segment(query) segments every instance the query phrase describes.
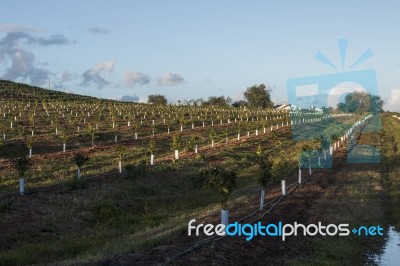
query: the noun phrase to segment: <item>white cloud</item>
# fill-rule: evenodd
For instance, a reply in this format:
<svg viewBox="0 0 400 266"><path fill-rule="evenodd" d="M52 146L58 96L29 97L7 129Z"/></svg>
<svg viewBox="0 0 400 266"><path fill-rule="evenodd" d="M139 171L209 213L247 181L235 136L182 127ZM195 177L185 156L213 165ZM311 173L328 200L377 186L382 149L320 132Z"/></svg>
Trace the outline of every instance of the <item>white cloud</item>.
<svg viewBox="0 0 400 266"><path fill-rule="evenodd" d="M96 86L99 90L105 86L110 84L110 82L105 79L101 74L105 72L111 72L113 71L116 64L116 62L114 61L110 61L106 62L100 63L95 66L94 67L87 70L82 74L82 79L81 85L87 87L91 85L92 84Z"/></svg>
<svg viewBox="0 0 400 266"><path fill-rule="evenodd" d="M158 80L158 85L164 85L171 86L181 84L185 82L184 78L181 75L173 73L168 72L163 74L162 74Z"/></svg>
<svg viewBox="0 0 400 266"><path fill-rule="evenodd" d="M143 85L148 84L150 81L150 77L147 75L140 72L132 71L126 73L124 78L125 82L128 86Z"/></svg>
<svg viewBox="0 0 400 266"><path fill-rule="evenodd" d="M390 95L389 98L385 104L384 110L385 109L391 111L393 111L400 112L400 89L398 88L394 88L390 91Z"/></svg>
<svg viewBox="0 0 400 266"><path fill-rule="evenodd" d="M74 75L68 71L64 71L61 78L61 83L68 82L75 79Z"/></svg>
<svg viewBox="0 0 400 266"><path fill-rule="evenodd" d="M0 78L16 81L22 80L23 81L27 81L35 85L43 85L52 73L49 70L39 67L35 57L34 53L24 48L24 44L35 44L43 47L53 45L64 45L72 43L64 36L59 34L51 36L47 38L38 38L30 33L20 32L8 32L0 41L0 62L5 61L6 65L10 60L11 64L5 68L5 72Z"/></svg>
<svg viewBox="0 0 400 266"><path fill-rule="evenodd" d="M105 72L109 72L113 71L114 68L116 63L115 61L108 61L110 62L106 62L98 64L93 68L92 69L93 73L96 74L103 71Z"/></svg>

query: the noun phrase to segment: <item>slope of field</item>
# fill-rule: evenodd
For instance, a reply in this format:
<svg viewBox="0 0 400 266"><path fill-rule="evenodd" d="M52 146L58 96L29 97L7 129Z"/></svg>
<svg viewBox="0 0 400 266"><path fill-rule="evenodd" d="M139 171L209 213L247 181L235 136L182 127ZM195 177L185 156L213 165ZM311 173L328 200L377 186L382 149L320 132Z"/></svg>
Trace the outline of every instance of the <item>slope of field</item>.
<svg viewBox="0 0 400 266"><path fill-rule="evenodd" d="M258 203L260 188L254 180L258 170L254 162L254 153L259 146L266 150L273 150L278 145L291 164L287 178L290 183L296 183L299 153L305 147L316 150L322 148L319 140L293 141L291 124L299 126L306 132L319 132L336 138L343 135L360 116L333 116L311 112L298 113L294 116L273 110L234 108L179 106L157 106L109 101L35 88L22 84L0 81L0 111L3 140L0 149L0 265L47 264L118 263L150 265L163 262L196 240L186 236L187 222L193 217L206 221L218 222L220 195L212 188L194 188L193 181L199 174L199 170L214 166L232 170L237 174L237 185L228 202L233 219L254 211ZM379 199L370 203L368 196L362 195L372 207L381 210L381 202L376 183L382 178L376 165L355 167L345 163L345 145L335 152L333 169L320 170L282 202L268 215L272 220L301 221L307 222L322 219L325 212L335 212L337 202L331 206L326 202L336 202L340 193L349 205L359 201L361 196L350 189L343 192L343 188L362 186L361 192ZM303 263L301 258L312 254L316 256L313 260L318 261L321 251L315 252L314 239L291 239L284 243L276 240L258 239L248 243L236 237L209 244L175 261L181 265L241 262ZM19 175L13 164L11 151L21 151L24 157L28 154L27 148L31 149L33 166L25 173L25 195L19 195ZM82 177L77 179L77 168L74 159L77 154L89 155L89 160L81 169ZM279 194L279 182L267 186L267 200ZM360 134L361 140L376 142L370 134ZM355 261L366 254L355 249ZM360 179L364 173L372 178L370 183ZM379 221L382 212L378 211L371 221ZM343 219L347 218L346 207L341 208ZM154 165L150 165L150 154L155 156ZM366 207L357 209L362 218ZM179 160L174 157L175 149L179 151ZM345 253L340 259L333 256L333 261L347 258ZM388 133L393 125L387 125Z"/></svg>

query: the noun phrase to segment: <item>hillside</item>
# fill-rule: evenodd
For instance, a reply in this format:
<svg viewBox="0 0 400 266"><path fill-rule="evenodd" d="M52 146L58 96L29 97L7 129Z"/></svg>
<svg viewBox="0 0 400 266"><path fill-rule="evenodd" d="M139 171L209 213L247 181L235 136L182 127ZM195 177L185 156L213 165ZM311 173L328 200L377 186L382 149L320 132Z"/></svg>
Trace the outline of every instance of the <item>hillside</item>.
<svg viewBox="0 0 400 266"><path fill-rule="evenodd" d="M356 216L362 219L370 206L379 210L368 222L373 223L383 219L384 197L378 190L377 182L384 182L378 173L380 166L362 167L357 171L346 162L347 147L353 145L355 139L363 144L380 145L389 176L394 174L398 152L391 149L399 140L395 133L399 125L398 120L388 114L383 115L385 131L380 144L377 134L368 133L380 116L339 114L334 115L308 111L292 113L270 109L198 107L190 106L162 106L116 102L52 91L17 83L1 81L0 131L2 136L0 151L0 265L63 264L124 264L153 265L165 262L168 258L176 258L176 263L186 265L223 264L241 259L236 254L248 254L247 259L259 264L267 259L276 264L311 262L318 264L318 259L325 256L333 263L343 260L369 262L366 252L377 252L383 243L378 241L368 245L359 240L344 243L349 252L343 255L339 250L332 256L326 255L338 239L333 237L321 247L320 238L291 240L287 242L258 238L248 243L242 237L226 238L221 242L208 241L200 248L174 257L207 236L187 237L187 222L194 218L202 222L219 223L221 208L229 209L231 222L247 217L248 221L267 218L309 222L322 217L328 209L332 216L337 210L326 201L341 201L334 196L341 194L347 203L338 217L359 224L346 209L362 201L368 205L357 209ZM393 194L393 204L397 204L397 182L384 187ZM298 168L306 174L311 168L312 176L298 183ZM281 179L288 183L288 195L281 195ZM260 203L260 190L265 190L265 204ZM293 129L302 129L296 136L301 140L293 139ZM363 185L360 193L355 193L357 185ZM396 220L395 210L387 209ZM365 183L364 178L374 178ZM303 260L307 254L311 260Z"/></svg>
<svg viewBox="0 0 400 266"><path fill-rule="evenodd" d="M0 80L0 98L3 99L18 100L23 99L40 101L44 99L50 99L68 101L72 101L76 100L81 101L97 100L97 98L93 97L63 92L54 90L50 90L45 88L37 87L22 83L18 83L6 80Z"/></svg>

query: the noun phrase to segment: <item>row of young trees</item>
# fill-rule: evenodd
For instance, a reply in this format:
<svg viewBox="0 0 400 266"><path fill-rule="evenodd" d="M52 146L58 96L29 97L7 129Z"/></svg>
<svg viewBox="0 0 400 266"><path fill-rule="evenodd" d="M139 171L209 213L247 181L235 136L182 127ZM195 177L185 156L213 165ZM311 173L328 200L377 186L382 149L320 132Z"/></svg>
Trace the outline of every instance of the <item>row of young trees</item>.
<svg viewBox="0 0 400 266"><path fill-rule="evenodd" d="M289 114L280 112L270 116L258 117L249 119L249 117L243 118L244 117L224 120L219 115L214 119L221 119L214 122L214 120L208 121L206 117L197 122L193 117L187 120L183 117L170 121L165 118L157 124L154 119L148 125L144 125L143 120L138 121L134 120L128 122L124 129L130 129L134 134L134 139L137 139L140 129L151 131L152 136L163 131L169 134L173 125L176 131L183 131L183 129L194 129L197 127L211 127L221 125L233 126L235 124L239 124L239 128L251 127L251 124L254 124L254 128L263 128L264 132L267 126L278 126L288 125L289 119ZM61 124L59 120L51 121L53 134L62 141L64 152L66 149L66 144L70 137L79 136L90 136L91 146L93 147L96 136L102 132L107 132L113 134L114 142L117 142L120 128L113 118L108 128L104 129L98 122L94 123L93 122L81 121L74 126L65 122ZM290 123L303 121L308 122L321 118L320 114L310 113L292 115L295 119L291 120ZM30 118L31 124L28 128L29 136L27 141L31 147L31 149L37 135L35 128L39 128L43 133L43 128ZM7 130L7 127L3 125L3 139L5 139L10 130ZM20 136L26 134L26 127L22 126L22 131L18 132ZM140 137L145 137L147 133L143 134L143 130ZM39 137L44 134L39 133Z"/></svg>

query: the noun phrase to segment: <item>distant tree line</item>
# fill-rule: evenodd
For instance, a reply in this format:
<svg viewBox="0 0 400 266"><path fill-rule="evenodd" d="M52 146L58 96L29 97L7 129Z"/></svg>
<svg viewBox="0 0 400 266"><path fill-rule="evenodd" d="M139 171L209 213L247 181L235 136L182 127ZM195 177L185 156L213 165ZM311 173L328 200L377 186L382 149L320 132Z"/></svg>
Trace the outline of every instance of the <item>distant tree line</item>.
<svg viewBox="0 0 400 266"><path fill-rule="evenodd" d="M274 105L271 99L271 89L264 84L259 84L247 88L243 95L245 100L235 101L234 103L230 97L220 96L211 96L206 100L202 99L202 98L194 100L184 101L184 105L201 106L215 106L228 107L226 106L241 107L246 106L254 108L270 108L274 106ZM166 105L167 101L166 96L157 94L155 95L148 95L148 103L159 105ZM179 99L178 103L180 106L182 102Z"/></svg>

